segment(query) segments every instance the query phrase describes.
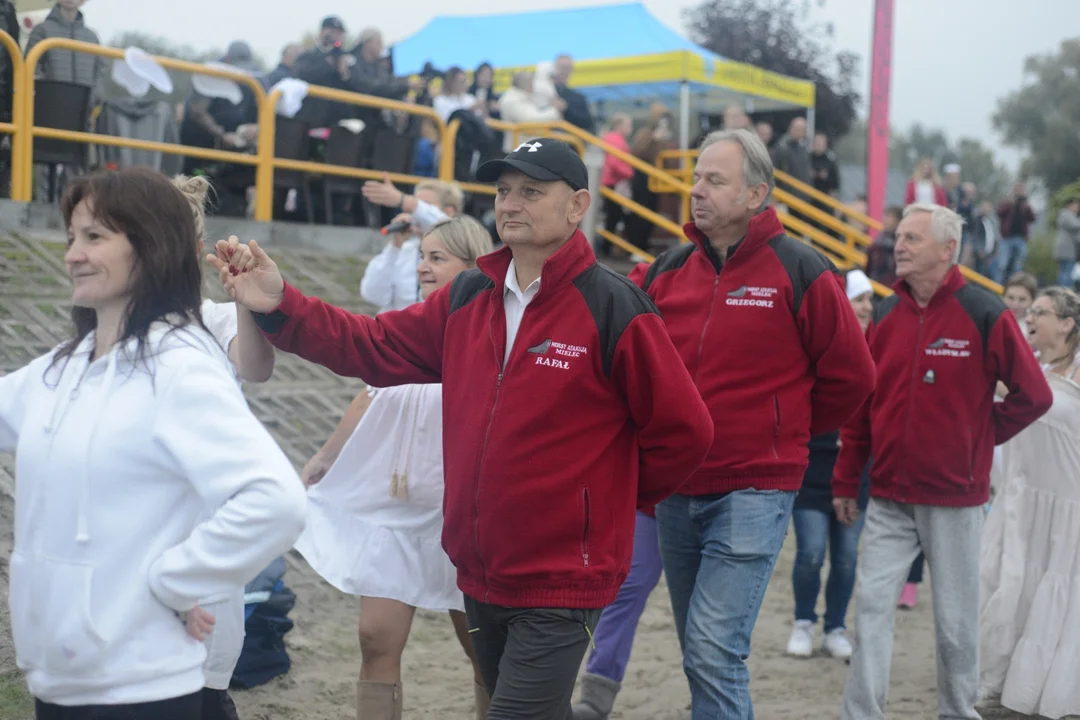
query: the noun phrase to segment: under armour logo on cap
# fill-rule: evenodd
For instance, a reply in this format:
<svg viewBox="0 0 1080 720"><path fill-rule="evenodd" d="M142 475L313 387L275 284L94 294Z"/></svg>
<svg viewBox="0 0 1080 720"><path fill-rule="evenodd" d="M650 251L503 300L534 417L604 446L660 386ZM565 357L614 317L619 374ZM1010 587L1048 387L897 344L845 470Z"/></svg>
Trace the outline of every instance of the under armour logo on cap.
<svg viewBox="0 0 1080 720"><path fill-rule="evenodd" d="M513 152L518 152L525 148L529 148L528 152L533 153L538 152L543 145L539 141L531 143L525 142L518 146Z"/></svg>

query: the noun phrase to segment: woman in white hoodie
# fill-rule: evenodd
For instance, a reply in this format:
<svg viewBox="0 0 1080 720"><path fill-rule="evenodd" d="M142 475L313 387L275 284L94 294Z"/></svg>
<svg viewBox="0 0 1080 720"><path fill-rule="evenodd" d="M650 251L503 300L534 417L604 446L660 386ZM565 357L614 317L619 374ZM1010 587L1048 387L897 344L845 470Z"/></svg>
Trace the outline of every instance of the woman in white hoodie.
<svg viewBox="0 0 1080 720"><path fill-rule="evenodd" d="M191 243L196 231L187 201L165 176L139 168L82 177L69 186L61 204L70 239L65 261L73 284L73 336L53 351L0 380L0 451L16 452L15 544L10 562L10 606L17 661L35 698L37 720L200 720L206 649L199 636L213 623L197 605L203 599L229 597L293 543L302 529L306 503L302 486L287 458L248 408L219 348L199 317L201 274Z"/></svg>

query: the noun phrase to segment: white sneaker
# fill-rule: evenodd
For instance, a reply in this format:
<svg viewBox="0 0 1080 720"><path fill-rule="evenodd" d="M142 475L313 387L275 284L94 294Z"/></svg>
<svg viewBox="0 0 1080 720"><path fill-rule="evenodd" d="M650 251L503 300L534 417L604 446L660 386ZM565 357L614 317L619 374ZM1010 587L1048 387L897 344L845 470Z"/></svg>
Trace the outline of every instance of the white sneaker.
<svg viewBox="0 0 1080 720"><path fill-rule="evenodd" d="M853 648L850 642L846 636L843 628L838 628L829 632L824 638L823 647L826 653L835 658L842 659L847 659L851 657L853 653Z"/></svg>
<svg viewBox="0 0 1080 720"><path fill-rule="evenodd" d="M809 621L803 620L798 620L795 624L787 644L786 653L791 656L803 658L810 658L813 654L813 646L814 624Z"/></svg>

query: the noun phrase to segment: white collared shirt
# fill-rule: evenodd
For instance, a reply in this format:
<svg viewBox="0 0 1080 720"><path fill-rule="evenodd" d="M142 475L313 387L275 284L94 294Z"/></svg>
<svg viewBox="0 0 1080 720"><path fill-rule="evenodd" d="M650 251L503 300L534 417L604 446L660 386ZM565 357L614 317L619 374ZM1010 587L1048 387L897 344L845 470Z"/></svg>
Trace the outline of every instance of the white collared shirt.
<svg viewBox="0 0 1080 720"><path fill-rule="evenodd" d="M526 308L539 291L540 285L540 277L533 281L524 291L520 289L516 275L516 267L513 258L509 265L505 280L504 301L504 308L507 326L507 336L504 357L504 368L509 357Z"/></svg>

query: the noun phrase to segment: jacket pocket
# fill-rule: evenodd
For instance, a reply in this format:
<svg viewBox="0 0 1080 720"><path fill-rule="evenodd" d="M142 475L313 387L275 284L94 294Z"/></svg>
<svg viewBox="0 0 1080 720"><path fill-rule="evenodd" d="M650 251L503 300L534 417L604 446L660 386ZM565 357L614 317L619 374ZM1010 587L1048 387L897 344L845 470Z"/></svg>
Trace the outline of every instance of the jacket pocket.
<svg viewBox="0 0 1080 720"><path fill-rule="evenodd" d="M101 673L103 655L107 642L95 625L92 615L93 567L82 563L40 558L35 559L31 568L29 559L21 558L17 563L13 554L11 582L11 598L12 621L19 666L41 670L54 675L72 677L91 677Z"/></svg>
<svg viewBox="0 0 1080 720"><path fill-rule="evenodd" d="M772 446L774 458L779 459L779 444L781 424L781 409L778 395L773 394L773 412L774 416L773 433L773 442Z"/></svg>
<svg viewBox="0 0 1080 720"><path fill-rule="evenodd" d="M586 486L582 491L583 505L583 526L581 547L583 566L588 568L589 564L589 538L591 519L591 511L589 494L589 490Z"/></svg>

